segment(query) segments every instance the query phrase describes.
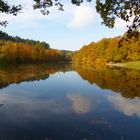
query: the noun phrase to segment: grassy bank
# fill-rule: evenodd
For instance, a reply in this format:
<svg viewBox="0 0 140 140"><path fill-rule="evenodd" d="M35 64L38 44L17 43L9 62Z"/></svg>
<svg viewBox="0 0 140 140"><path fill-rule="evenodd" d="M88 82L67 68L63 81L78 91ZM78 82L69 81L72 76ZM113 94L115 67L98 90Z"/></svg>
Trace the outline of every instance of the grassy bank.
<svg viewBox="0 0 140 140"><path fill-rule="evenodd" d="M120 63L111 64L113 63L107 63L108 67L109 66L122 67L132 69L140 70L140 61L134 61L136 62L132 62Z"/></svg>
<svg viewBox="0 0 140 140"><path fill-rule="evenodd" d="M124 67L132 69L140 70L140 61L135 61L137 62L131 62L123 63Z"/></svg>

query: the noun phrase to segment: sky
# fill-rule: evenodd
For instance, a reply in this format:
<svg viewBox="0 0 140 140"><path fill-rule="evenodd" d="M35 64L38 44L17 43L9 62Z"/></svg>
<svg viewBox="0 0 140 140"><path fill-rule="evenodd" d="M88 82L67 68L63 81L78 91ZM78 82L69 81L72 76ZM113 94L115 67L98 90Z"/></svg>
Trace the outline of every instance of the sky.
<svg viewBox="0 0 140 140"><path fill-rule="evenodd" d="M61 0L62 3L64 3L64 11L59 11L57 7L55 7L49 8L50 12L50 14L45 16L42 15L39 10L33 10L32 6L33 2L32 0L23 0L25 1L17 0L6 0L9 2L7 3L16 4L22 3L23 7L23 10L16 16L8 15L4 14L0 14L0 19L3 20L8 20L9 24L6 28L0 26L0 30L5 32L13 36L18 36L22 38L31 39L42 41L49 43L51 48L59 49L64 50L78 50L83 46L89 44L89 43L94 41L98 41L103 38L108 37L112 37L116 36L123 35L126 30L127 32L126 23L120 19L116 19L115 27L113 29L109 29L109 28L101 24L102 20L99 15L96 11L95 6L95 0L92 1L91 3L85 2L80 6L71 5L70 0L68 1Z"/></svg>

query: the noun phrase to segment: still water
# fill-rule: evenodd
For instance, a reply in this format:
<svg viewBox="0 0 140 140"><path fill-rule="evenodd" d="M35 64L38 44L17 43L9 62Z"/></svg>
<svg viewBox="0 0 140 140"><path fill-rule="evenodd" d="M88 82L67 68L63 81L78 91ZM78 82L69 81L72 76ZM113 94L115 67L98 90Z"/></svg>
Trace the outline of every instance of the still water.
<svg viewBox="0 0 140 140"><path fill-rule="evenodd" d="M73 67L69 65L47 65L43 64L41 65L25 65L9 68L0 69L0 140L140 140L140 71L126 69L102 68L86 68L80 66L76 67Z"/></svg>

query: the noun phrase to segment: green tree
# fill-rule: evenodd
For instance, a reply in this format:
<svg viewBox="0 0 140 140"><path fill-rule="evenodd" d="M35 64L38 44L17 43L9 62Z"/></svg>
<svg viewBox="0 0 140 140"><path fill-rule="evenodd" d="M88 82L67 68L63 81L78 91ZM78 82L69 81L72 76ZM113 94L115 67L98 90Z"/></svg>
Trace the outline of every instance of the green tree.
<svg viewBox="0 0 140 140"><path fill-rule="evenodd" d="M129 30L127 31L132 32L134 30L138 29L140 26L140 0L96 0L96 8L97 12L102 16L100 17L104 20L103 21L102 23L111 28L113 28L115 23L115 19L118 18L120 18L127 22L131 22L129 21L131 20L133 16L134 17L133 22L133 24L129 26Z"/></svg>

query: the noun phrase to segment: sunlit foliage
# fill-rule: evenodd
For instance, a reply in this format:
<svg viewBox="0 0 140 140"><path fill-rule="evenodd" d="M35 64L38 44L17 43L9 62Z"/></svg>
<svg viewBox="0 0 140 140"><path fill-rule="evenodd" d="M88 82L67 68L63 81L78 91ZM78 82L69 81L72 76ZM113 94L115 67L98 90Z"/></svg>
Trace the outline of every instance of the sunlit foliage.
<svg viewBox="0 0 140 140"><path fill-rule="evenodd" d="M67 61L71 61L71 57L73 53L74 52L68 51L64 51L53 49L52 49L48 46L50 45L45 42L36 41L27 39L22 39L19 37L13 37L8 35L8 34L1 32L0 33L0 65L7 65L15 63L16 64L27 63L31 63L48 62L58 62Z"/></svg>
<svg viewBox="0 0 140 140"><path fill-rule="evenodd" d="M27 39L23 39L17 36L13 37L15 36L11 36L4 32L0 31L0 40L3 40L15 42L19 43L17 42L21 43L25 43L33 46L36 45L40 45L46 48L47 49L51 48L50 47L48 43L44 42L37 41L35 40Z"/></svg>
<svg viewBox="0 0 140 140"><path fill-rule="evenodd" d="M74 55L73 60L75 63L79 64L90 65L94 65L109 63L125 62L132 61L139 61L140 59L140 32L137 37L135 36L134 36L128 40L122 39L122 37L118 37L112 38L105 38L98 42L93 42L86 46L84 46ZM124 39L125 38L126 34L123 37Z"/></svg>

